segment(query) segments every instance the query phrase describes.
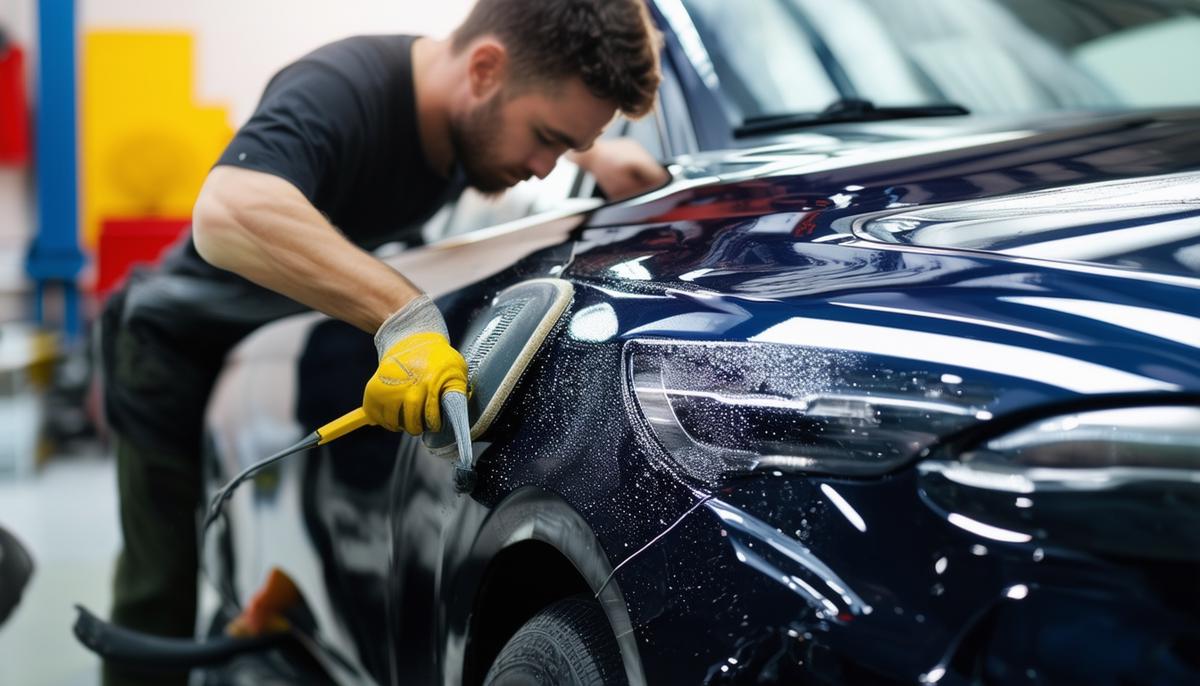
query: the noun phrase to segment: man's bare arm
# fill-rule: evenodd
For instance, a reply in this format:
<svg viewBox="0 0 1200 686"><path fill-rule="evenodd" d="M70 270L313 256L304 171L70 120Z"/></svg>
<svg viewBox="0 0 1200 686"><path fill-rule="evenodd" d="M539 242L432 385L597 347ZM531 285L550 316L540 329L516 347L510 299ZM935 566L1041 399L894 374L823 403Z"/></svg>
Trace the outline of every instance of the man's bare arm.
<svg viewBox="0 0 1200 686"><path fill-rule="evenodd" d="M210 264L230 271L370 333L375 333L382 322L421 292L402 275L347 240L291 183L275 175L228 166L218 166L209 173L193 211L193 234L198 252Z"/></svg>

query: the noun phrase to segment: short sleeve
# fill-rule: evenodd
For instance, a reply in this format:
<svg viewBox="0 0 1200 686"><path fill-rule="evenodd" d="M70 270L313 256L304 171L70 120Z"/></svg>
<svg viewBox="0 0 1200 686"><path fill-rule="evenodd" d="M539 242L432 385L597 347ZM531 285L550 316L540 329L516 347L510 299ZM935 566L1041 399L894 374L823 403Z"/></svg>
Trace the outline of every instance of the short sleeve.
<svg viewBox="0 0 1200 686"><path fill-rule="evenodd" d="M320 210L329 214L332 208L322 207L338 195L336 186L337 170L356 169L363 156L367 124L361 96L346 77L330 66L322 63L301 61L286 68L272 79L252 117L236 134L217 163L273 174L291 182Z"/></svg>

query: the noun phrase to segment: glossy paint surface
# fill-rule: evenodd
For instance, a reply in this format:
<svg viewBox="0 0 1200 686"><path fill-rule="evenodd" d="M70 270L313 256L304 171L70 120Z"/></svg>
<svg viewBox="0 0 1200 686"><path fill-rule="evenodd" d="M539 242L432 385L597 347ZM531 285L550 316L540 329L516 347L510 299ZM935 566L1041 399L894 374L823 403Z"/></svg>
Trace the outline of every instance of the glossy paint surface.
<svg viewBox="0 0 1200 686"><path fill-rule="evenodd" d="M276 487L240 496L241 516L256 518L259 533L236 550L243 595L269 565L280 565L300 581L326 646L364 680L380 683L472 683L487 669L486 638L473 633L497 557L547 545L569 560L581 588L606 596L632 679L646 683L869 682L964 681L977 671L1000 683L1184 683L1197 673L1180 649L1196 631L1195 560L1120 556L1073 548L1039 528L930 500L915 466L928 455L952 458L955 447L1079 405L1194 403L1200 398L1200 282L1177 270L1124 263L1117 245L1103 261L1068 254L1049 259L980 249L881 242L855 228L884 212L1004 197L1050 188L1070 189L1054 170L1071 169L1082 185L1137 170L1145 177L1185 173L1200 162L1199 122L1174 114L1133 125L1103 121L914 157L826 152L816 173L811 158L789 147L730 156L768 162L766 171L694 184L599 210L561 245L538 250L501 273L441 299L457 337L499 289L524 279L556 275L576 284L575 300L481 444L481 488L470 499L453 495L448 464L414 441L369 429L281 467ZM801 473L783 468L700 473L674 460L649 427L627 378L631 346L655 343L779 346L827 356L824 392L835 398L864 397L870 407L918 406L896 430L837 436L847 450L871 440L889 455L865 474ZM375 361L369 338L340 323L308 319L262 331L257 340L296 339L296 361L259 359L254 340L240 349L213 407L219 457L247 462L355 404ZM1115 227L1156 231L1162 213L1116 205L1111 223L1094 204L1083 209L1099 243ZM534 598L545 580L534 567L502 592ZM1115 171L1083 168L1078 161L1102 155L1125 161ZM1187 493L1149 515L1167 519L1194 496ZM1032 494L1018 507L1056 506L1051 495ZM702 178L729 174L709 163ZM237 397L242 409L221 413Z"/></svg>
<svg viewBox="0 0 1200 686"><path fill-rule="evenodd" d="M243 599L276 564L296 578L313 617L319 656L344 682L478 684L503 641L528 617L561 594L591 593L603 601L632 684L849 683L1195 683L1200 607L1195 556L1177 549L1121 545L1123 508L1156 527L1198 507L1195 487L1151 484L1113 500L1086 501L1097 531L1091 538L1064 537L1044 519L1083 501L1047 492L972 494L920 468L934 461L958 464L964 452L1040 420L1091 409L1200 404L1200 285L1194 261L1200 180L1200 111L1062 115L1054 119L970 118L833 126L677 160L676 181L665 189L579 217L494 237L507 263L439 276L439 301L457 345L497 292L523 280L557 276L573 283L576 297L480 443L480 487L470 498L454 495L449 464L416 441L370 428L279 466L232 501L231 581ZM234 352L209 412L214 464L228 475L358 404L376 358L370 338L346 325L309 316L266 327ZM712 437L800 407L806 416L793 450L742 464L682 460L653 419L637 370L651 369L669 403L726 382L726 396L762 414L699 414ZM465 243L408 253L405 261L477 259L479 248ZM762 403L762 370L777 383Z"/></svg>

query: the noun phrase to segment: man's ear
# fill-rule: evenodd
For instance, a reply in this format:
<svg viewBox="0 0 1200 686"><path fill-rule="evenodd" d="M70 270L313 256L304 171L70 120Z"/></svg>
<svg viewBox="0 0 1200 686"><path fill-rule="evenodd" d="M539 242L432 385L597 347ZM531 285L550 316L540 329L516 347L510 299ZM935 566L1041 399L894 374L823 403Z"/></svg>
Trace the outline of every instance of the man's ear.
<svg viewBox="0 0 1200 686"><path fill-rule="evenodd" d="M502 86L507 75L508 59L507 51L502 44L492 38L484 38L475 42L470 48L467 67L469 84L472 96L481 99L487 99Z"/></svg>

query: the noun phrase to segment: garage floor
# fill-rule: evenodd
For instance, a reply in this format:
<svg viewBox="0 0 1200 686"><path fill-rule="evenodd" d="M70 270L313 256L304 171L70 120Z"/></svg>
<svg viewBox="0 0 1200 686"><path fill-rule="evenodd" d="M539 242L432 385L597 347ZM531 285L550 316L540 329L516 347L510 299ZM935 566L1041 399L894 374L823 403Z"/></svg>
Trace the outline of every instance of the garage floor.
<svg viewBox="0 0 1200 686"><path fill-rule="evenodd" d="M78 602L105 616L109 610L111 573L120 540L113 460L97 447L87 447L74 454L54 457L34 476L24 480L0 479L0 522L31 548L37 567L20 605L0 631L0 684L39 686L91 686L99 683L99 662L75 642L70 628L74 620L73 605Z"/></svg>

